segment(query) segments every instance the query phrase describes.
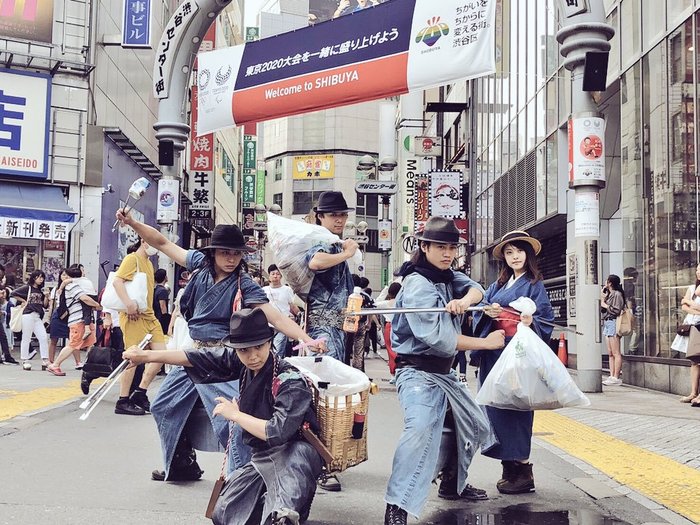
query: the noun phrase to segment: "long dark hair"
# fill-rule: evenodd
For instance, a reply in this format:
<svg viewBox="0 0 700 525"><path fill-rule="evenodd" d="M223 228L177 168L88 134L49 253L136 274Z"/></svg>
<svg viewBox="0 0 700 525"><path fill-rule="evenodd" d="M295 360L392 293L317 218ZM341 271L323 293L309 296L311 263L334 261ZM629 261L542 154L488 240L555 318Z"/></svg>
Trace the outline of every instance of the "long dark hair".
<svg viewBox="0 0 700 525"><path fill-rule="evenodd" d="M532 284L543 279L543 277L538 266L537 257L531 244L525 241L515 240L508 243L520 250L525 251L526 255L525 268L525 276ZM497 281L500 287L501 286L505 285L514 273L512 269L507 264L504 259L501 263Z"/></svg>
<svg viewBox="0 0 700 525"><path fill-rule="evenodd" d="M621 285L621 280L619 276L615 274L610 274L607 278L607 282L610 282L611 286L612 286L613 290L617 291L621 293L623 298L623 304L626 304L626 299L623 287Z"/></svg>

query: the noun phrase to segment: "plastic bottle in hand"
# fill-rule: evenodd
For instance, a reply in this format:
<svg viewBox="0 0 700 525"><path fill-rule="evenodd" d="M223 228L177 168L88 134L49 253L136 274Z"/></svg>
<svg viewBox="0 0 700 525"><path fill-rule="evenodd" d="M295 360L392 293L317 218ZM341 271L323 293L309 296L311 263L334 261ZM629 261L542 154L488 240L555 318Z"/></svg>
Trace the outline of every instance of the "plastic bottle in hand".
<svg viewBox="0 0 700 525"><path fill-rule="evenodd" d="M349 296L347 306L347 313L356 312L362 309L363 298L361 294L361 287L354 287L353 293ZM354 333L358 332L360 316L354 315L354 316L346 316L343 324L343 331L350 333Z"/></svg>

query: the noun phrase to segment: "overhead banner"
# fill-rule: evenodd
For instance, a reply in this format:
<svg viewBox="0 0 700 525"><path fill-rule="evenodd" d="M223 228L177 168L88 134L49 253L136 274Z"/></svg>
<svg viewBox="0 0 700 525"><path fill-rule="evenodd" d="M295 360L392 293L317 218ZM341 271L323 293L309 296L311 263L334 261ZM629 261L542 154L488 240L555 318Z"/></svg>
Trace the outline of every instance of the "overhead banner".
<svg viewBox="0 0 700 525"><path fill-rule="evenodd" d="M391 0L333 21L237 46L199 54L199 131L205 132L302 113L377 99L495 73L494 20L496 0L465 1L459 0Z"/></svg>
<svg viewBox="0 0 700 525"><path fill-rule="evenodd" d="M167 223L179 220L179 181L174 179L159 179L158 184L157 222L162 223Z"/></svg>

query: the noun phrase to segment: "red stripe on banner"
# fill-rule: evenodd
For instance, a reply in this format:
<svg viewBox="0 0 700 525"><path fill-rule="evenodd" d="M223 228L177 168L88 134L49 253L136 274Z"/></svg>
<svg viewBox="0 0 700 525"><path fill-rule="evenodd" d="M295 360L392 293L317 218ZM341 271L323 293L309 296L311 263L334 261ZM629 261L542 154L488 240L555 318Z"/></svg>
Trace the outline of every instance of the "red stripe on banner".
<svg viewBox="0 0 700 525"><path fill-rule="evenodd" d="M377 98L407 93L407 72L408 52L393 56L333 69L321 71L282 81L234 92L232 103L233 118L237 125L309 112Z"/></svg>

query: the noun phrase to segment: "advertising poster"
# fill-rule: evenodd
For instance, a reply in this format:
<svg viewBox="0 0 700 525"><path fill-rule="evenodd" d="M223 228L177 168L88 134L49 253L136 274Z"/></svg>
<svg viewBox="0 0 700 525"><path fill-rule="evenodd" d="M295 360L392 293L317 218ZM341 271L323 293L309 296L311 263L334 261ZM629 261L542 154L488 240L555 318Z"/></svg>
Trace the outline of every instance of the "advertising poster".
<svg viewBox="0 0 700 525"><path fill-rule="evenodd" d="M135 231L130 227L120 225L118 229L118 251L119 261L123 260L127 254L126 251L128 247L138 241L139 238ZM143 213L133 208L130 208L129 213L134 219L140 222L144 222L145 218ZM126 205L125 201L120 200L119 207L122 210Z"/></svg>
<svg viewBox="0 0 700 525"><path fill-rule="evenodd" d="M0 35L5 37L52 43L52 36L54 5L54 0L1 0L0 5Z"/></svg>
<svg viewBox="0 0 700 525"><path fill-rule="evenodd" d="M0 173L27 178L46 179L48 174L49 122L51 86L51 76L36 73L22 72L0 68Z"/></svg>
<svg viewBox="0 0 700 525"><path fill-rule="evenodd" d="M378 250L390 250L392 247L392 236L391 232L392 226L392 220L378 219Z"/></svg>
<svg viewBox="0 0 700 525"><path fill-rule="evenodd" d="M599 193L595 191L582 193L581 191L577 191L575 197L575 237L599 237L600 233L599 198Z"/></svg>
<svg viewBox="0 0 700 525"><path fill-rule="evenodd" d="M494 17L496 0L465 2L461 0L392 0L338 18L331 23L323 23L253 42L199 54L199 130L205 133L234 126L388 97L490 74L495 71Z"/></svg>
<svg viewBox="0 0 700 525"><path fill-rule="evenodd" d="M430 215L451 218L456 218L462 215L461 195L462 191L461 186L461 172L432 172L429 174L430 180L429 185Z"/></svg>
<svg viewBox="0 0 700 525"><path fill-rule="evenodd" d="M158 185L157 222L172 222L178 220L179 214L179 181L174 179L160 179Z"/></svg>
<svg viewBox="0 0 700 525"><path fill-rule="evenodd" d="M302 179L329 179L334 178L335 168L334 155L317 155L313 156L297 156L293 157L293 179L299 180Z"/></svg>
<svg viewBox="0 0 700 525"><path fill-rule="evenodd" d="M605 132L605 120L600 117L574 117L569 119L568 123L570 182L577 184L589 184L593 181L605 182L605 150L604 146Z"/></svg>

